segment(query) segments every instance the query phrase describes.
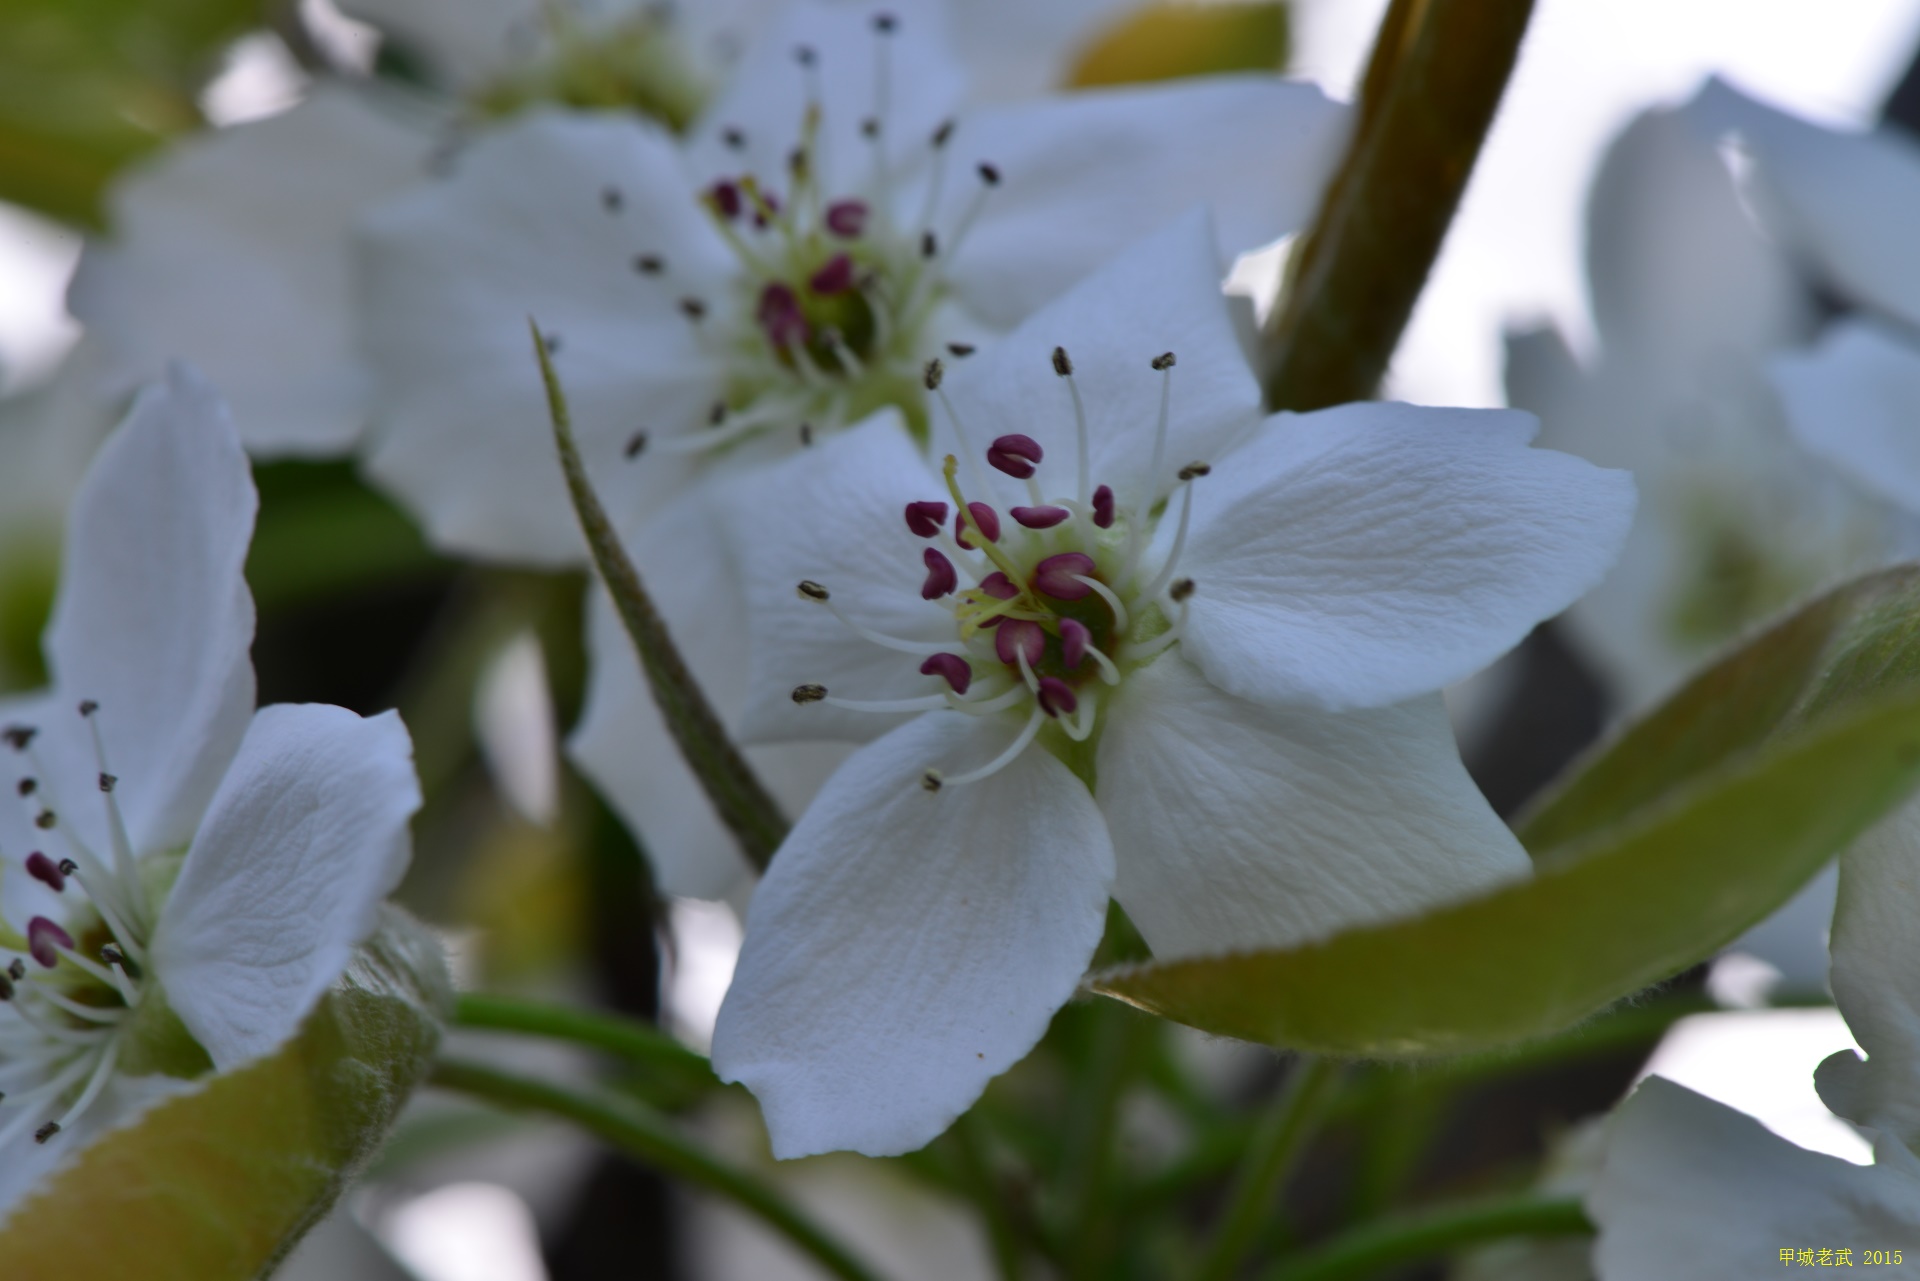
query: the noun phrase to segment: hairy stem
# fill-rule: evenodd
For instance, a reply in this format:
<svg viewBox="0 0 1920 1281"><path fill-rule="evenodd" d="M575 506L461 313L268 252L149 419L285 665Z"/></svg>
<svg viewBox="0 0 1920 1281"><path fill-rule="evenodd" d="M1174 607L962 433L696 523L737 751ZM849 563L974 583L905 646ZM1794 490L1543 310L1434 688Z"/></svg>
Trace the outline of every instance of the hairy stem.
<svg viewBox="0 0 1920 1281"><path fill-rule="evenodd" d="M533 325L533 344L545 385L556 446L572 502L596 566L636 650L658 706L680 750L749 861L763 872L789 829L786 817L734 745L682 658L587 477L572 433L570 413L541 332Z"/></svg>

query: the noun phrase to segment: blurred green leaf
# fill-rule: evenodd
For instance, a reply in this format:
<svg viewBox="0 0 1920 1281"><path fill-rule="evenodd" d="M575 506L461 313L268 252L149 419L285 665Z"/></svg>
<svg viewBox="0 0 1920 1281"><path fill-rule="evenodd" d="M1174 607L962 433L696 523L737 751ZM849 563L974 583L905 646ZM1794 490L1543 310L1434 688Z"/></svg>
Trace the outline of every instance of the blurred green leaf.
<svg viewBox="0 0 1920 1281"><path fill-rule="evenodd" d="M377 1150L401 1105L428 1071L451 995L441 950L421 925L390 909L381 928L292 1041L276 1054L232 1073L208 1078L198 1091L160 1104L137 1123L96 1141L18 1210L0 1236L8 1276L82 1281L246 1281L264 1274L333 1204L356 1172Z"/></svg>
<svg viewBox="0 0 1920 1281"><path fill-rule="evenodd" d="M1785 901L1826 861L1920 784L1920 568L1903 567L1862 578L1820 599L1732 651L1585 763L1520 828L1537 861L1534 878L1417 919L1344 933L1313 946L1113 970L1095 979L1096 990L1210 1032L1330 1054L1399 1057L1489 1050L1550 1035L1712 954Z"/></svg>
<svg viewBox="0 0 1920 1281"><path fill-rule="evenodd" d="M234 39L261 22L261 0L0 0L0 197L75 223L98 225L102 188L121 167L169 136L200 123L195 93L218 68L220 54Z"/></svg>
<svg viewBox="0 0 1920 1281"><path fill-rule="evenodd" d="M267 612L390 583L415 580L451 571L452 564L433 553L416 527L388 499L365 486L349 463L278 462L255 467L262 502L246 570L259 609Z"/></svg>
<svg viewBox="0 0 1920 1281"><path fill-rule="evenodd" d="M1104 30L1082 51L1066 79L1073 88L1116 85L1246 71L1277 71L1285 65L1289 50L1288 10L1284 3L1249 2L1204 4L1163 0L1140 8Z"/></svg>

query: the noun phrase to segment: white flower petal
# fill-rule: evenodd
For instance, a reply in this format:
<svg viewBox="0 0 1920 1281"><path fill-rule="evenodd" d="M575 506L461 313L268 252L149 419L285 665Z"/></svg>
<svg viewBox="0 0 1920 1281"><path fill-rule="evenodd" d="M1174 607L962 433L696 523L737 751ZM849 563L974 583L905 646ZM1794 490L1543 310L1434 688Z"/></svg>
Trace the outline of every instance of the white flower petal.
<svg viewBox="0 0 1920 1281"><path fill-rule="evenodd" d="M64 763L55 780L93 777L92 756L72 705L94 699L110 768L120 779L115 792L138 851L174 847L188 840L243 736L253 709L254 678L249 655L255 611L243 574L257 502L248 464L232 422L213 389L193 372L175 365L164 381L143 391L120 429L104 444L75 498L67 537L65 570L44 645L62 706L45 729ZM70 815L86 832L99 818L96 796Z"/></svg>
<svg viewBox="0 0 1920 1281"><path fill-rule="evenodd" d="M939 545L913 536L903 516L908 501L946 501L946 493L893 412L884 412L787 460L728 483L715 498L747 594L750 647L741 734L750 741L866 740L902 723L904 716L846 710L821 703L796 706L790 696L798 684L823 684L835 696L863 700L888 700L937 694L946 687L941 678L919 674L922 656L891 650L859 636L823 604L800 597L796 586L807 579L827 587L833 607L867 629L906 640L960 647L949 603L922 600L923 548Z"/></svg>
<svg viewBox="0 0 1920 1281"><path fill-rule="evenodd" d="M1836 1001L1854 1037L1868 1057L1864 1062L1847 1050L1822 1063L1816 1081L1829 1108L1853 1121L1890 1133L1911 1146L1920 1144L1920 936L1913 927L1920 910L1920 804L1910 803L1872 829L1841 856L1838 900L1832 922L1830 981Z"/></svg>
<svg viewBox="0 0 1920 1281"><path fill-rule="evenodd" d="M1271 709L1223 694L1175 652L1129 677L1114 700L1099 748L1097 799L1113 833L1118 869L1115 893L1158 957L1217 953L1243 948L1296 946L1356 926L1412 915L1530 874L1528 856L1471 782L1460 761L1444 708L1437 694L1391 707L1344 713Z"/></svg>
<svg viewBox="0 0 1920 1281"><path fill-rule="evenodd" d="M747 882L751 873L731 832L725 827L668 731L630 640L603 589L594 591L589 605L587 629L592 674L583 717L568 745L570 754L639 838L666 895L721 899ZM629 544L644 581L681 654L724 724L735 725L747 701L748 639L745 603L727 551L725 535L705 491L696 489L645 523ZM847 753L833 744L749 746L745 757L788 813L798 814Z"/></svg>
<svg viewBox="0 0 1920 1281"><path fill-rule="evenodd" d="M1781 1267L1780 1249L1851 1247L1859 1267L1868 1248L1912 1250L1920 1245L1913 1226L1920 1221L1920 1168L1909 1153L1884 1140L1876 1146L1877 1165L1861 1166L1801 1148L1771 1133L1752 1118L1662 1078L1651 1077L1621 1106L1609 1125L1604 1165L1586 1206L1600 1229L1593 1256L1600 1281L1743 1281Z"/></svg>
<svg viewBox="0 0 1920 1281"><path fill-rule="evenodd" d="M1008 328L1128 246L1201 203L1214 209L1224 246L1235 252L1261 246L1303 226L1313 213L1346 136L1348 114L1313 85L1268 76L1220 76L1152 86L1080 92L1029 104L986 109L965 115L949 147L958 166L934 230L949 239L978 185L967 170L980 161L996 165L1002 177L956 255L951 278L969 311Z"/></svg>
<svg viewBox="0 0 1920 1281"><path fill-rule="evenodd" d="M671 138L652 125L624 118L570 116L540 111L460 153L451 176L382 207L368 221L365 234L366 338L380 402L369 470L420 516L438 543L470 554L548 564L578 561L584 550L557 463L527 321L532 317L553 343L555 368L567 392L580 448L590 473L612 477L636 506L665 498L686 478L688 463L654 450L628 465L622 451L637 430L671 434L701 421L719 392L719 372L679 302L692 295L718 307L731 258L701 210ZM659 254L667 270L652 276L634 269L640 254ZM621 194L611 210L604 196L612 188Z"/></svg>
<svg viewBox="0 0 1920 1281"><path fill-rule="evenodd" d="M1048 453L1040 478L1050 496L1072 497L1078 456L1070 390L1053 368L1051 352L1062 345L1071 357L1089 421L1092 483L1108 483L1128 502L1144 483L1151 463L1164 377L1150 365L1162 352L1175 352L1164 475L1154 481L1157 493L1186 462L1215 457L1259 421L1261 392L1240 348L1226 297L1211 223L1205 211L1196 208L1131 248L1023 322L1015 332L967 360L953 362L945 386L966 433L956 439L945 409L936 409L936 455L950 448L970 451L978 462L992 439L1010 431L1032 436ZM987 473L1002 492L982 497L997 504L1028 502L1025 489L996 473Z"/></svg>
<svg viewBox="0 0 1920 1281"><path fill-rule="evenodd" d="M1781 354L1771 362L1770 371L1796 439L1809 451L1830 462L1852 481L1912 512L1920 512L1920 433L1914 432L1913 407L1920 404L1920 349L1906 336L1872 320L1845 319L1828 328L1810 351Z"/></svg>
<svg viewBox="0 0 1920 1281"><path fill-rule="evenodd" d="M208 812L161 914L150 953L156 976L181 1019L223 1071L273 1050L294 1032L313 1004L341 974L355 946L373 929L379 905L397 885L410 859L409 819L421 804L408 733L395 712L364 719L341 708L321 705L276 705L259 710Z"/></svg>
<svg viewBox="0 0 1920 1281"><path fill-rule="evenodd" d="M1217 686L1240 696L1278 704L1306 704L1334 710L1399 702L1458 681L1489 663L1596 583L1617 555L1632 520L1633 481L1566 455L1527 446L1536 429L1532 416L1505 411L1429 409L1399 404L1365 403L1270 420L1252 441L1216 463L1213 474L1196 482L1192 536L1178 571L1197 583L1183 650Z"/></svg>
<svg viewBox="0 0 1920 1281"><path fill-rule="evenodd" d="M1796 339L1810 324L1805 292L1785 253L1762 235L1738 197L1733 179L1716 146L1674 109L1642 113L1610 146L1588 201L1587 269L1596 320L1609 362L1633 361L1643 395L1684 392L1703 377L1703 364L1753 358ZM1633 422L1611 426L1622 434L1643 434Z"/></svg>
<svg viewBox="0 0 1920 1281"><path fill-rule="evenodd" d="M398 104L365 92L325 87L283 114L187 140L129 178L113 194L115 237L89 246L70 289L69 306L109 354L111 386L122 393L159 374L168 359L185 358L203 369L227 395L248 446L262 455L344 453L358 441L366 421L369 385L355 345L350 234L354 221L371 203L420 178L433 135L428 121L407 115Z"/></svg>
<svg viewBox="0 0 1920 1281"><path fill-rule="evenodd" d="M776 1157L790 1158L844 1147L879 1157L917 1149L935 1137L972 1104L988 1081L1024 1056L1074 990L1102 934L1113 863L1105 824L1083 784L1056 759L1036 747L987 780L928 793L920 784L921 771L936 766L951 776L992 759L1013 733L1016 724L943 712L921 717L857 752L830 781L778 853L751 906L744 949L715 1032L712 1063L723 1080L747 1084L762 1104Z"/></svg>
<svg viewBox="0 0 1920 1281"><path fill-rule="evenodd" d="M740 172L784 175L788 155L801 140L801 125L811 100L809 75L796 56L802 47L812 52L820 110L820 140L812 160L830 196L885 193L848 191L847 185L867 176L875 142L862 135L865 121L877 120L892 171L928 156L930 134L959 108L966 89L965 75L949 50L942 7L797 2L786 5L750 44L718 98L703 113L688 143L694 171L703 181ZM888 36L874 30L875 15L892 12L897 28ZM745 146L732 147L721 139L726 130L739 130Z"/></svg>
<svg viewBox="0 0 1920 1281"><path fill-rule="evenodd" d="M1814 257L1819 267L1851 298L1872 303L1911 323L1920 322L1920 249L1911 232L1920 204L1920 149L1892 127L1872 133L1842 132L1824 128L1755 100L1717 78L1708 82L1686 110L1697 124L1712 132L1736 132L1755 157L1761 208L1785 242Z"/></svg>

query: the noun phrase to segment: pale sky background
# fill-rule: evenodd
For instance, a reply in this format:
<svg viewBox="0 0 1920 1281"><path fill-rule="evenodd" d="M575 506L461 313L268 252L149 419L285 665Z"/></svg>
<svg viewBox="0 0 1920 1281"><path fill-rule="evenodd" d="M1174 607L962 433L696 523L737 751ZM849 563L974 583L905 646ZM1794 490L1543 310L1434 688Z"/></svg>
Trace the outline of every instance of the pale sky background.
<svg viewBox="0 0 1920 1281"><path fill-rule="evenodd" d="M1592 344L1581 259L1586 184L1606 143L1639 109L1687 96L1707 73L1717 71L1757 95L1830 122L1868 122L1912 55L1920 27L1918 0L1540 0L1518 69L1432 281L1392 368L1390 391L1399 397L1432 404L1501 404L1500 336L1503 327L1551 318L1580 349ZM1787 1011L1732 1014L1689 1024L1661 1050L1655 1069L1750 1112L1798 1141L1863 1160L1863 1145L1820 1108L1811 1090L1810 1070L1825 1054L1852 1044L1838 1016ZM50 366L74 335L59 301L78 246L74 236L0 205L0 387L10 387ZM530 1281L541 1274L524 1249L436 1252L435 1237L452 1242L481 1218L505 1227L489 1188L461 1187L439 1202L426 1202L389 1237L427 1281ZM1350 92L1385 0L1296 0L1297 69L1344 96ZM723 921L704 921L714 955L703 962L685 953L675 981L679 1020L708 1026L738 934ZM251 114L244 105L221 102L223 116Z"/></svg>

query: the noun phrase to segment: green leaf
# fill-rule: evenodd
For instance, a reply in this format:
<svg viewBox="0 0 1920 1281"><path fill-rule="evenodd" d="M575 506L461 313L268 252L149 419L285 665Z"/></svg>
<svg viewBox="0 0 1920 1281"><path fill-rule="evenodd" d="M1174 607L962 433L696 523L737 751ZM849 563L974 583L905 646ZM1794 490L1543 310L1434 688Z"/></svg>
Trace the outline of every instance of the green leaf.
<svg viewBox="0 0 1920 1281"><path fill-rule="evenodd" d="M245 1281L263 1274L327 1211L363 1164L376 1152L401 1105L430 1068L451 994L442 953L423 927L390 908L381 927L294 1039L276 1054L234 1072L206 1078L197 1090L157 1106L134 1124L95 1141L17 1210L0 1236L0 1256L12 1277L57 1277L65 1281Z"/></svg>
<svg viewBox="0 0 1920 1281"><path fill-rule="evenodd" d="M98 224L100 192L119 168L170 136L200 123L195 93L217 67L222 50L261 19L260 0L7 0L0 4L0 197L69 221Z"/></svg>
<svg viewBox="0 0 1920 1281"><path fill-rule="evenodd" d="M1134 967L1096 976L1095 990L1211 1032L1329 1054L1398 1057L1491 1050L1550 1035L1708 956L1780 905L1827 860L1920 785L1920 568L1902 567L1855 580L1734 649L1593 757L1520 826L1536 861L1534 878L1417 919L1343 933L1313 946Z"/></svg>
<svg viewBox="0 0 1920 1281"><path fill-rule="evenodd" d="M1099 34L1080 54L1066 80L1071 87L1120 85L1244 71L1276 71L1286 64L1289 47L1288 7L1282 2L1246 2L1203 5L1165 1L1140 7Z"/></svg>

